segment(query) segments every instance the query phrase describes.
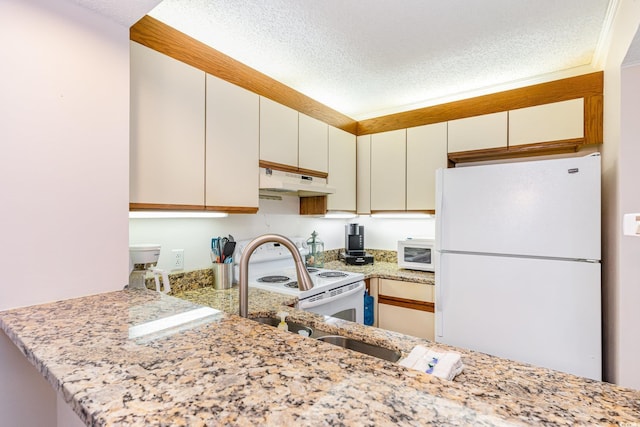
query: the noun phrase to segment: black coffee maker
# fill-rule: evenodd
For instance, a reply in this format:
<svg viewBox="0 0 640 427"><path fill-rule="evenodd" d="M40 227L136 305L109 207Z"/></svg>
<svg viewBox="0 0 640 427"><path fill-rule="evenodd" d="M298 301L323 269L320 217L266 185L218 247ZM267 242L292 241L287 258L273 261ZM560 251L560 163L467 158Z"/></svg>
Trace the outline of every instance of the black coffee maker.
<svg viewBox="0 0 640 427"><path fill-rule="evenodd" d="M367 254L364 248L364 226L355 223L345 225L345 253L342 255L346 263L352 265L358 265L373 264L373 256Z"/></svg>

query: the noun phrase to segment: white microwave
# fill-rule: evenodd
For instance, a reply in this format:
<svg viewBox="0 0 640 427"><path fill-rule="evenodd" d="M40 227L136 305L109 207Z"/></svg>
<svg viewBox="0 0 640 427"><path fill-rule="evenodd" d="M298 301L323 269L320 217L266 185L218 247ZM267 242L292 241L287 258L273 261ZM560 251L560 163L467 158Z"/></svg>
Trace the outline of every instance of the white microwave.
<svg viewBox="0 0 640 427"><path fill-rule="evenodd" d="M398 248L397 252L398 266L401 268L425 271L435 271L435 239L409 239L398 241Z"/></svg>

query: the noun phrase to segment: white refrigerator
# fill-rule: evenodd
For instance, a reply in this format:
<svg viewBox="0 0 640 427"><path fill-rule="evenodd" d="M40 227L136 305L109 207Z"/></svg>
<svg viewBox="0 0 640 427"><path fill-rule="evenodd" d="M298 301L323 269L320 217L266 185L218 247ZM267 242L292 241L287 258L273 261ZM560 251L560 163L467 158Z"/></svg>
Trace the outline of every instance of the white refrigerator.
<svg viewBox="0 0 640 427"><path fill-rule="evenodd" d="M602 368L601 331L601 181L599 153L583 157L495 164L442 169L437 171L435 306L436 341L526 363L600 380Z"/></svg>

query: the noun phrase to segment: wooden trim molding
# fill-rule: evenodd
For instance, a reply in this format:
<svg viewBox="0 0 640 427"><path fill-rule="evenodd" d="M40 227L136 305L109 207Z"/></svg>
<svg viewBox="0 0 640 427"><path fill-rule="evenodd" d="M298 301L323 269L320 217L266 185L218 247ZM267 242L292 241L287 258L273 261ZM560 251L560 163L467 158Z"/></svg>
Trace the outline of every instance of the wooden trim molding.
<svg viewBox="0 0 640 427"><path fill-rule="evenodd" d="M589 96L584 98L584 144L600 144L604 142L603 131L603 94Z"/></svg>
<svg viewBox="0 0 640 427"><path fill-rule="evenodd" d="M229 206L205 206L205 211L210 211L223 212L231 214L253 214L258 212L258 207L251 207Z"/></svg>
<svg viewBox="0 0 640 427"><path fill-rule="evenodd" d="M175 204L162 204L140 203L129 203L129 211L203 211L201 212L210 211L222 212L232 214L248 214L257 213L259 207L218 206L189 205Z"/></svg>
<svg viewBox="0 0 640 427"><path fill-rule="evenodd" d="M496 93L428 107L390 115L378 117L358 122L356 136L364 135L448 121L458 119L528 107L579 98L585 98L585 122L589 121L595 135L592 139L602 141L602 136L598 137L598 128L602 126L603 71L549 82Z"/></svg>
<svg viewBox="0 0 640 427"><path fill-rule="evenodd" d="M425 214L429 214L433 215L435 214L435 210L431 210L427 209L428 210L370 210L371 215L372 214L383 214L387 213L392 214L409 214L413 213L420 214L424 213ZM363 213L366 214L368 213Z"/></svg>
<svg viewBox="0 0 640 427"><path fill-rule="evenodd" d="M129 211L135 211L166 210L193 210L204 211L205 207L202 205L193 205L171 204L163 204L141 203L129 203Z"/></svg>
<svg viewBox="0 0 640 427"><path fill-rule="evenodd" d="M284 164L279 163L260 160L259 165L260 168L268 168L281 171L299 174L321 178L328 179L328 173L326 172L318 171L307 169L300 168Z"/></svg>
<svg viewBox="0 0 640 427"><path fill-rule="evenodd" d="M435 306L433 302L427 302L408 299L388 296L378 294L378 303L396 306L406 308L422 311L434 313L435 311Z"/></svg>
<svg viewBox="0 0 640 427"><path fill-rule="evenodd" d="M585 139L580 138L558 141L545 142L515 146L510 146L506 148L497 148L459 152L448 153L449 166L453 166L457 163L478 161L528 157L576 152L578 152Z"/></svg>
<svg viewBox="0 0 640 427"><path fill-rule="evenodd" d="M328 172L324 172L312 170L310 169L298 168L298 173L303 174L301 175L312 176L327 179L328 177Z"/></svg>
<svg viewBox="0 0 640 427"><path fill-rule="evenodd" d="M134 41L206 72L257 94L268 98L350 133L355 134L358 123L353 119L267 76L183 33L149 16L144 16L130 28L130 40Z"/></svg>

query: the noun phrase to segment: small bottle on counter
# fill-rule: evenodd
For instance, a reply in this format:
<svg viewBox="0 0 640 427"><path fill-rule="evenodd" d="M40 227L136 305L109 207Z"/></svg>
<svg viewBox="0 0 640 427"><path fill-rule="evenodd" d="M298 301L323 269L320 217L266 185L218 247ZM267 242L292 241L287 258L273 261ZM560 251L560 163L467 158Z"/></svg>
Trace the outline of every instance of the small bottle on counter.
<svg viewBox="0 0 640 427"><path fill-rule="evenodd" d="M311 267L322 268L324 265L324 244L321 240L317 238L318 234L315 230L307 241L307 248L309 252L306 256L305 261L307 267Z"/></svg>

